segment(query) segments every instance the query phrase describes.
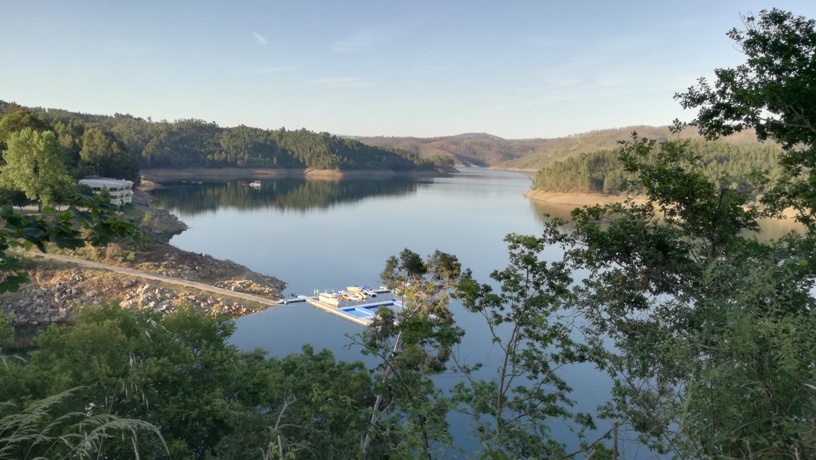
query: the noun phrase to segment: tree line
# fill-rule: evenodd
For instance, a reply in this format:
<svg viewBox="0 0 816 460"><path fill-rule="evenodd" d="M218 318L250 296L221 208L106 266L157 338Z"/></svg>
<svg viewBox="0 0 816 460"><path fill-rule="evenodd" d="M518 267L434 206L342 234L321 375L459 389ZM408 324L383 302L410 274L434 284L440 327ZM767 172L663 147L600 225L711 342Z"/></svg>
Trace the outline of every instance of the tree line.
<svg viewBox="0 0 816 460"><path fill-rule="evenodd" d="M132 178L142 168L230 167L299 168L361 170L367 169L404 171L446 169L452 168L452 160L444 158L421 159L417 154L401 149L371 147L354 140L325 133L316 133L305 129L293 130L284 129L268 130L241 125L233 128L223 128L214 123L193 119L155 122L151 120L118 113L112 116L80 114L58 109L24 108L0 101L0 117L23 113L30 120L37 120L37 130L54 130L61 145L68 150L68 159L88 165L94 165L105 172L116 173L116 177ZM121 162L117 169L108 163ZM109 158L100 158L100 149Z"/></svg>

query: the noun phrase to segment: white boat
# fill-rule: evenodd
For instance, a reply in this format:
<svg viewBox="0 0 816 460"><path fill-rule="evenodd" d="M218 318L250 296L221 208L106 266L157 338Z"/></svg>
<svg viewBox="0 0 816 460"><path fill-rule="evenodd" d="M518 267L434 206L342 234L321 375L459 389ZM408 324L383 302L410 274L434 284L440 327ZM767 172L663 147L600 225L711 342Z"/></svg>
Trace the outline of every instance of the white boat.
<svg viewBox="0 0 816 460"><path fill-rule="evenodd" d="M249 182L249 186L253 187L254 188L261 188L261 182L257 180L250 183Z"/></svg>
<svg viewBox="0 0 816 460"><path fill-rule="evenodd" d="M340 295L333 291L327 291L318 293L318 300L325 303L332 305L338 306L341 300Z"/></svg>
<svg viewBox="0 0 816 460"><path fill-rule="evenodd" d="M362 293L367 297L375 297L377 296L377 292L367 286L364 285L360 287Z"/></svg>

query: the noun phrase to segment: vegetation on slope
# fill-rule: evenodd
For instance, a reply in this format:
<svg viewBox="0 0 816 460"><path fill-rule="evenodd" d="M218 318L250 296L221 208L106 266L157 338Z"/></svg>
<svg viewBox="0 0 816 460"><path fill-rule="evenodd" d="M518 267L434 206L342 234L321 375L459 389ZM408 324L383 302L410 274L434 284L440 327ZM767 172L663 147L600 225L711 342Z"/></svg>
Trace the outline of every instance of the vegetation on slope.
<svg viewBox="0 0 816 460"><path fill-rule="evenodd" d="M96 168L85 172L114 177L135 178L139 168L221 167L226 166L276 168L407 171L449 169L453 162L441 157L424 159L411 152L398 149L372 147L353 140L306 130L266 130L244 126L222 128L216 124L194 119L156 122L128 115L116 114L112 116L80 114L57 109L26 108L0 101L0 117L18 116L14 113L24 113L41 123L42 129L54 131L64 149L67 161ZM122 159L128 160L128 165L112 166ZM0 137L4 131L0 123Z"/></svg>
<svg viewBox="0 0 816 460"><path fill-rule="evenodd" d="M539 191L581 193L602 193L615 194L627 191L638 193L643 191L635 182L636 176L627 170L619 158L620 149L615 150L603 150L575 155L562 160L553 162L539 170L534 181L533 188ZM687 140L687 149L699 160L701 171L711 180L745 181L753 172L766 170L769 179L778 179L781 174L781 167L778 162L783 150L776 144L768 144L740 145L718 141Z"/></svg>

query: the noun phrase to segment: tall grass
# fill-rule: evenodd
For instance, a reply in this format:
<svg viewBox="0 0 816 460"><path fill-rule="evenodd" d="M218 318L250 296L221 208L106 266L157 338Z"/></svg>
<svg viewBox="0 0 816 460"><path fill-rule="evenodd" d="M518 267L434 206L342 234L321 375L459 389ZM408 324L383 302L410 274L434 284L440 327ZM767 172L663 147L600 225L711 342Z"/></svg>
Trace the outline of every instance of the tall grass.
<svg viewBox="0 0 816 460"><path fill-rule="evenodd" d="M96 414L93 406L86 407L85 412L63 411L69 404L69 400L79 388L75 388L34 402L20 410L16 404L10 402L0 403L0 460L66 459L70 458L87 459L97 457L108 442L133 450L134 458L139 458L139 447L138 434L143 433L156 436L165 452L169 451L160 433L152 424L139 420L122 418L109 414Z"/></svg>

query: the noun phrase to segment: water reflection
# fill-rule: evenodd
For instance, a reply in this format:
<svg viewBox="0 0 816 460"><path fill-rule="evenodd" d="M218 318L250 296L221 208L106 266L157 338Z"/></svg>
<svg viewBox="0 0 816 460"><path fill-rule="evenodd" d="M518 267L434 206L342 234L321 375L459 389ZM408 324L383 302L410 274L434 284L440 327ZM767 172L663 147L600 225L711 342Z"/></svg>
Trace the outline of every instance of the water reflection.
<svg viewBox="0 0 816 460"><path fill-rule="evenodd" d="M191 216L224 208L232 208L242 210L257 210L264 209L293 210L326 209L338 204L357 202L373 196L387 196L396 197L415 193L423 184L422 180L404 177L384 179L352 179L333 181L286 178L261 181L261 186L257 188L248 186L249 181L237 180L218 183L193 184L187 183L168 184L166 188L155 190L152 195L158 199L157 206L166 209L173 209L177 212L186 216Z"/></svg>

